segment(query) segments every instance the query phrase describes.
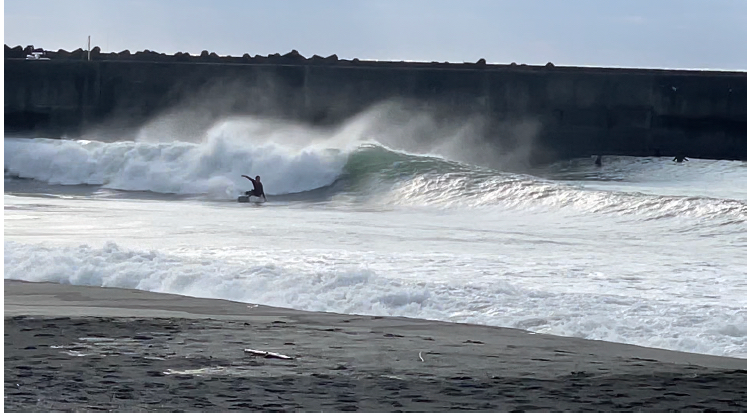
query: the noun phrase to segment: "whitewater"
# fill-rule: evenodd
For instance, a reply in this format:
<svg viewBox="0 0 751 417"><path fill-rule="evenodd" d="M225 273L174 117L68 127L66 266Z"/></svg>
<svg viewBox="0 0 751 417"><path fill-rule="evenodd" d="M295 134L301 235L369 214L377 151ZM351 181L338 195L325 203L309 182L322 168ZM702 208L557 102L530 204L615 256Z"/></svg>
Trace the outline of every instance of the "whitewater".
<svg viewBox="0 0 751 417"><path fill-rule="evenodd" d="M327 131L287 122L247 119L218 122L198 140L167 134L140 137L135 140L89 137L85 139L8 138L4 139L4 279L124 288L222 299L314 311L408 317L518 328L534 332L626 343L681 351L745 358L747 354L747 162L692 159L680 165L669 158L604 157L602 168L587 157L524 170L490 165L463 150L454 131L433 142L441 146L402 146L413 132L365 127L361 119ZM236 197L252 186L241 175L261 175L269 200L266 204L239 204Z"/></svg>

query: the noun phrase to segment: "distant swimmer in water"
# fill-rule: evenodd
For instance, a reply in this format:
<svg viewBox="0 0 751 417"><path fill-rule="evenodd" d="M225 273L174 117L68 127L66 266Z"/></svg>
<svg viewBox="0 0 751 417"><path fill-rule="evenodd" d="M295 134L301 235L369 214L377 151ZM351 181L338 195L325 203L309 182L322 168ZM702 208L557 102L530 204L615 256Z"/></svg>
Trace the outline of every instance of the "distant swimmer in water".
<svg viewBox="0 0 751 417"><path fill-rule="evenodd" d="M680 163L685 162L683 161L688 161L688 160L684 155L680 154L676 156L675 156L673 160L674 161Z"/></svg>
<svg viewBox="0 0 751 417"><path fill-rule="evenodd" d="M595 162L594 162L596 166L600 167L601 165L602 167L602 156L600 155L599 154L596 158Z"/></svg>
<svg viewBox="0 0 751 417"><path fill-rule="evenodd" d="M246 175L240 175L245 178L246 178L252 182L254 189L250 191L246 191L245 195L250 196L263 197L265 202L267 200L263 188L263 186L260 180L260 176L257 176L253 179Z"/></svg>

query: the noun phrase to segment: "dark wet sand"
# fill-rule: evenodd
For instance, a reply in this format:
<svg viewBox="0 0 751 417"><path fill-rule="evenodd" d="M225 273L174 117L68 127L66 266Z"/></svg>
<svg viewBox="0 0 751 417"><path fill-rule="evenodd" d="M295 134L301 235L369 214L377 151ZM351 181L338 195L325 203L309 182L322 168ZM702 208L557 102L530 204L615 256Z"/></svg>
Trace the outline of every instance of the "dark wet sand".
<svg viewBox="0 0 751 417"><path fill-rule="evenodd" d="M662 412L747 411L746 360L691 354L612 343L534 334L519 330L398 318L388 318L317 313L129 290L30 283L5 280L5 412L81 411L160 412L303 411L307 412L476 411ZM243 352L246 348L280 353L295 358L287 360L257 356Z"/></svg>

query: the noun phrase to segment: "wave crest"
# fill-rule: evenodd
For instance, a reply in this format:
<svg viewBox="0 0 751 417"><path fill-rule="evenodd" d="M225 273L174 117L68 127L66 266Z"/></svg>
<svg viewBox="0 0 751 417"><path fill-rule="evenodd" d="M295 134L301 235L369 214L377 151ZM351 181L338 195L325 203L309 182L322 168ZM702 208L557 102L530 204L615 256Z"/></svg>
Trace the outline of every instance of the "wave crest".
<svg viewBox="0 0 751 417"><path fill-rule="evenodd" d="M5 141L5 172L24 178L31 178L53 184L90 184L112 189L178 194L205 195L212 199L232 199L251 186L241 175L261 175L268 193L282 200L334 199L340 195L353 196L356 203L386 206L426 206L442 208L497 207L552 210L573 209L581 212L638 216L650 220L680 216L711 218L721 217L730 222L745 222L747 215L746 201L705 197L653 195L636 192L594 190L533 176L504 172L448 160L435 155L416 155L389 149L374 142L337 148L308 143L295 147L268 141L254 145L220 131L201 143L171 142L167 143L74 141L44 139L22 140L10 139Z"/></svg>

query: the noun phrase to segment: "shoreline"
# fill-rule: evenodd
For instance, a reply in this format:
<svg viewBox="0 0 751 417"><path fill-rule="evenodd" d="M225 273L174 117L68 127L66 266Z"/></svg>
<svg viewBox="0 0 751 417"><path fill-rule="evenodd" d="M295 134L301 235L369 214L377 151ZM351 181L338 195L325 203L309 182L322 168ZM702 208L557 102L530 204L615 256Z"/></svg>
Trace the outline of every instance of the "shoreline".
<svg viewBox="0 0 751 417"><path fill-rule="evenodd" d="M376 317L310 312L241 303L131 290L5 280L5 411L329 411L543 411L746 411L746 360L533 333L521 330L393 317ZM251 354L244 349L273 352L294 358L287 360Z"/></svg>

